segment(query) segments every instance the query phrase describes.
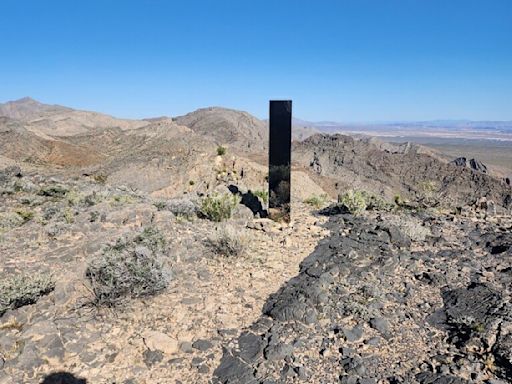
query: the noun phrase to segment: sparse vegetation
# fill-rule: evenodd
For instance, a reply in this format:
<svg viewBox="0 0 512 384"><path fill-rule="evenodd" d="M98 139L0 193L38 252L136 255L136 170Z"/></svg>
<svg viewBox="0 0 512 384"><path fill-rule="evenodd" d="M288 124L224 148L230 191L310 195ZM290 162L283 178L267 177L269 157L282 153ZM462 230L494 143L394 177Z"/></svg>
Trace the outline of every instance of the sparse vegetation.
<svg viewBox="0 0 512 384"><path fill-rule="evenodd" d="M126 194L116 194L118 195L113 195L111 199L111 203L114 205L119 205L132 204L136 202L136 198L134 196Z"/></svg>
<svg viewBox="0 0 512 384"><path fill-rule="evenodd" d="M66 208L63 213L63 217L64 219L67 224L71 224L74 223L75 212L71 209L70 208Z"/></svg>
<svg viewBox="0 0 512 384"><path fill-rule="evenodd" d="M94 181L99 184L105 184L108 178L108 176L104 174L97 174L93 176Z"/></svg>
<svg viewBox="0 0 512 384"><path fill-rule="evenodd" d="M349 190L349 191L343 194L338 197L338 204L343 205L351 214L358 215L365 211L367 207L367 202L362 192Z"/></svg>
<svg viewBox="0 0 512 384"><path fill-rule="evenodd" d="M436 195L439 189L439 186L437 182L432 180L426 180L418 183L417 187L417 191L419 200L423 205L428 206L435 206L437 202L436 201Z"/></svg>
<svg viewBox="0 0 512 384"><path fill-rule="evenodd" d="M163 210L167 207L167 203L164 201L157 201L152 204L159 210L157 211L161 211Z"/></svg>
<svg viewBox="0 0 512 384"><path fill-rule="evenodd" d="M350 190L345 193L338 196L338 204L343 206L347 211L355 215L359 215L366 210L381 210L388 211L393 208L393 204L387 202L381 198L373 194L369 193L365 191L356 191Z"/></svg>
<svg viewBox="0 0 512 384"><path fill-rule="evenodd" d="M19 308L23 306L36 303L38 299L54 290L55 284L51 275L47 274L32 274L28 275L20 275L0 281L0 316L2 316L7 310Z"/></svg>
<svg viewBox="0 0 512 384"><path fill-rule="evenodd" d="M167 201L166 205L167 209L173 213L176 217L191 220L197 213L197 207L195 203L188 199L183 198L181 199L172 199Z"/></svg>
<svg viewBox="0 0 512 384"><path fill-rule="evenodd" d="M42 196L51 197L57 197L61 198L65 196L69 191L68 189L61 185L50 185L44 187L39 190L38 195Z"/></svg>
<svg viewBox="0 0 512 384"><path fill-rule="evenodd" d="M324 195L313 195L303 201L305 203L317 209L321 208L323 206L327 203L328 199L328 195L322 194Z"/></svg>
<svg viewBox="0 0 512 384"><path fill-rule="evenodd" d="M89 280L94 297L93 302L97 305L114 306L127 299L153 295L167 288L169 277L164 267L163 258L166 246L165 240L158 230L151 228L146 228L143 232L130 239L122 238L117 240L115 244L105 249L100 256L89 264L86 271L86 276Z"/></svg>
<svg viewBox="0 0 512 384"><path fill-rule="evenodd" d="M22 217L16 213L4 213L0 214L0 231L7 231L14 228L18 227L24 224L24 221Z"/></svg>
<svg viewBox="0 0 512 384"><path fill-rule="evenodd" d="M20 209L16 211L16 214L20 216L22 218L23 222L23 224L28 222L34 218L34 212L26 210Z"/></svg>
<svg viewBox="0 0 512 384"><path fill-rule="evenodd" d="M264 190L254 190L256 191L251 191L254 195L261 199L263 203L267 204L268 202L269 196L268 191Z"/></svg>
<svg viewBox="0 0 512 384"><path fill-rule="evenodd" d="M237 195L227 193L225 194L216 194L203 198L201 205L200 211L201 215L208 219L216 222L220 222L228 219L231 217L234 210L240 202L241 198Z"/></svg>
<svg viewBox="0 0 512 384"><path fill-rule="evenodd" d="M244 232L229 225L217 229L217 231L207 238L206 245L216 254L228 257L238 257L243 255L246 251L249 242L249 238Z"/></svg>
<svg viewBox="0 0 512 384"><path fill-rule="evenodd" d="M217 155L220 156L221 156L225 155L227 151L225 147L221 146L218 146L216 152L217 150Z"/></svg>

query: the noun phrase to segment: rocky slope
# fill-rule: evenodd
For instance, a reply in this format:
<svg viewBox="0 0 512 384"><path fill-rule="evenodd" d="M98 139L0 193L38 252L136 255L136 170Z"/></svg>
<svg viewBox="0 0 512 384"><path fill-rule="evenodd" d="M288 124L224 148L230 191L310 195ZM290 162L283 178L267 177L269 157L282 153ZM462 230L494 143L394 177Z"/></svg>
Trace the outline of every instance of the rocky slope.
<svg viewBox="0 0 512 384"><path fill-rule="evenodd" d="M328 179L331 191L342 191L348 188L371 191L391 199L398 195L402 198L425 201L432 205L449 206L462 206L475 203L481 197L485 197L508 210L512 205L511 188L505 181L469 168L459 167L425 151L422 146L406 145L400 146L388 144L384 146L375 144L375 141L364 140L337 134L339 135L315 135L294 146L294 160L301 163L322 178Z"/></svg>
<svg viewBox="0 0 512 384"><path fill-rule="evenodd" d="M211 107L197 110L184 116L178 117L174 120L179 124L190 128L198 134L213 139L217 144L222 145L228 144L236 147L242 150L252 152L258 152L267 148L268 136L268 131L267 124L259 120L247 113L218 107Z"/></svg>

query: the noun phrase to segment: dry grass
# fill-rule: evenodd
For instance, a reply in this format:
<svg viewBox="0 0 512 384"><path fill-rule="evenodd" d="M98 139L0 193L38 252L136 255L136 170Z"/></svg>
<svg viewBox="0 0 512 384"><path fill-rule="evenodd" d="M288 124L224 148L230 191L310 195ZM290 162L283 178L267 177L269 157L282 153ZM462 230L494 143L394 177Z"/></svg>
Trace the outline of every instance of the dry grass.
<svg viewBox="0 0 512 384"><path fill-rule="evenodd" d="M219 227L215 232L206 239L206 244L215 254L227 257L238 257L242 256L246 253L249 242L249 238L245 232L230 225Z"/></svg>

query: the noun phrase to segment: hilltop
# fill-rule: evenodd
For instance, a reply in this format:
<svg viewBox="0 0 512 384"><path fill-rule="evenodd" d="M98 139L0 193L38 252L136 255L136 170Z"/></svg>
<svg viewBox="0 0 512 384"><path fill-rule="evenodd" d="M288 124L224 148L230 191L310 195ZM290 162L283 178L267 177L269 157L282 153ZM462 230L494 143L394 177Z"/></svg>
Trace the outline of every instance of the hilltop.
<svg viewBox="0 0 512 384"><path fill-rule="evenodd" d="M292 223L276 223L265 217L267 205L267 123L241 111L215 107L201 109L183 116L127 120L24 99L0 105L0 132L0 383L41 383L45 376L52 384L71 374L90 383L301 383L388 384L475 383L498 384L512 381L510 277L512 266L512 188L509 181L471 156L455 159L429 147L410 143L395 144L359 135L328 135L306 125L294 132L292 175Z"/></svg>

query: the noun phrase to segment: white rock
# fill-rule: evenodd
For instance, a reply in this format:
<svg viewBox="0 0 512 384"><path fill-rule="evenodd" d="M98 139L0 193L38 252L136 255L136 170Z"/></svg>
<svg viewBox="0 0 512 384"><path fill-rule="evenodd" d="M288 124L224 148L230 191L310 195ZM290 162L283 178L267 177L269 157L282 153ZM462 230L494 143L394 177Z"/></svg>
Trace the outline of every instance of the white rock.
<svg viewBox="0 0 512 384"><path fill-rule="evenodd" d="M148 331L143 335L146 346L151 350L159 350L167 354L173 354L179 351L179 346L178 341L165 334L161 332L155 331Z"/></svg>

